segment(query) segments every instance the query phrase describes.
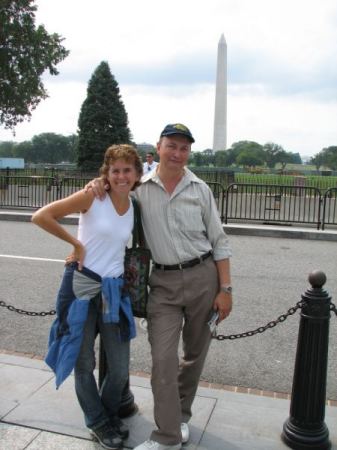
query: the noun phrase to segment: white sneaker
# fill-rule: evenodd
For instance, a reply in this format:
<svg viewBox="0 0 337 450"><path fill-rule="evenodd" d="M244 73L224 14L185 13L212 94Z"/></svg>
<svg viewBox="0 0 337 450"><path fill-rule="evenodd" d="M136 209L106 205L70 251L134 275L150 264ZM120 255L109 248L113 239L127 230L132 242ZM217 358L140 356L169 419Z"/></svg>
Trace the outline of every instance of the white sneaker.
<svg viewBox="0 0 337 450"><path fill-rule="evenodd" d="M167 445L161 444L155 441L149 440L147 440L142 444L134 448L134 450L180 450L181 448L181 444L171 445Z"/></svg>
<svg viewBox="0 0 337 450"><path fill-rule="evenodd" d="M190 433L189 428L187 423L181 423L181 429L182 439L182 443L184 444L188 442L190 437Z"/></svg>

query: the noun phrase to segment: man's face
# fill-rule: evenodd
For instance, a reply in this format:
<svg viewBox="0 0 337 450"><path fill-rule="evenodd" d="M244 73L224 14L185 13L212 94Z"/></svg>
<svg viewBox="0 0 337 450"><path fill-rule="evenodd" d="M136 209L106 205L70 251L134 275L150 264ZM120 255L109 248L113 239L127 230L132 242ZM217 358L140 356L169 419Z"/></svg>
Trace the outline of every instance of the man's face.
<svg viewBox="0 0 337 450"><path fill-rule="evenodd" d="M149 165L151 165L153 161L154 157L153 159L153 155L149 154L146 155L146 160Z"/></svg>
<svg viewBox="0 0 337 450"><path fill-rule="evenodd" d="M160 158L160 164L165 167L170 168L175 168L179 169L184 167L187 163L190 154L191 148L191 143L187 137L180 135L173 135L171 136L166 136L161 138L157 145L157 152Z"/></svg>

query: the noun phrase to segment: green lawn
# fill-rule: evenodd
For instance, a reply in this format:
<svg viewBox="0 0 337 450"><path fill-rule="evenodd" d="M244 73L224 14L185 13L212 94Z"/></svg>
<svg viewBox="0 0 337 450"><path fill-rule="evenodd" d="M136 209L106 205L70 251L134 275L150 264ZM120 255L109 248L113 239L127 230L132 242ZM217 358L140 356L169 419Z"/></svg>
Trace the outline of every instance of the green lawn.
<svg viewBox="0 0 337 450"><path fill-rule="evenodd" d="M337 176L317 176L313 175L305 176L280 175L274 174L259 174L239 173L235 173L235 182L239 183L254 184L258 184L298 186L312 187L317 188L323 191L328 189L337 187Z"/></svg>

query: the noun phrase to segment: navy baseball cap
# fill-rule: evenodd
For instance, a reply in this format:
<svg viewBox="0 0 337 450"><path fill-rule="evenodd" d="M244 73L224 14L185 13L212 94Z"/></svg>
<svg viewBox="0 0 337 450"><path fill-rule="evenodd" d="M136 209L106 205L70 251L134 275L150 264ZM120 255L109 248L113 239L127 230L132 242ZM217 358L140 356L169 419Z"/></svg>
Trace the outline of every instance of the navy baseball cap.
<svg viewBox="0 0 337 450"><path fill-rule="evenodd" d="M191 143L194 143L195 141L190 131L185 125L178 123L174 124L170 124L166 125L163 131L161 132L160 137L168 136L176 134L181 135L182 135L188 138Z"/></svg>

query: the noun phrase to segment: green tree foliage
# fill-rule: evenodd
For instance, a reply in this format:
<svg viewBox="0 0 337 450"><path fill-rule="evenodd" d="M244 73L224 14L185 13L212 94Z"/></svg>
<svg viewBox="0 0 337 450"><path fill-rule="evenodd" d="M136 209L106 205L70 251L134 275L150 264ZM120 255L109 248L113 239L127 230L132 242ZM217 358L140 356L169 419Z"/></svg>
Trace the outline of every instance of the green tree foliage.
<svg viewBox="0 0 337 450"><path fill-rule="evenodd" d="M220 150L215 152L215 166L218 167L225 167L231 164L228 163L229 158L228 157L228 151L224 150Z"/></svg>
<svg viewBox="0 0 337 450"><path fill-rule="evenodd" d="M243 150L240 146L235 146L235 142L232 147L226 150L227 161L227 165L230 166L236 164L236 160L239 155Z"/></svg>
<svg viewBox="0 0 337 450"><path fill-rule="evenodd" d="M30 118L33 111L42 99L48 97L47 92L40 78L46 69L52 75L58 75L56 65L70 53L61 45L63 39L57 34L48 34L43 25L35 26L35 12L37 7L33 5L33 0L1 0L0 7L0 122L6 129L13 129L19 123Z"/></svg>
<svg viewBox="0 0 337 450"><path fill-rule="evenodd" d="M303 164L302 158L301 157L299 153L298 152L296 153L289 152L291 156L291 162L294 164Z"/></svg>
<svg viewBox="0 0 337 450"><path fill-rule="evenodd" d="M315 155L311 160L312 163L315 164L318 169L322 165L323 165L333 170L337 170L337 146L328 146L330 147L323 148L322 151Z"/></svg>
<svg viewBox="0 0 337 450"><path fill-rule="evenodd" d="M205 158L202 152L198 151L194 152L192 152L190 153L189 164L194 165L192 166L200 167L205 166Z"/></svg>
<svg viewBox="0 0 337 450"><path fill-rule="evenodd" d="M40 163L59 163L63 161L70 162L74 162L76 159L77 135L65 136L53 133L44 133L39 135L34 136L31 141L25 141L20 143L12 142L0 142L0 156L7 157L13 157L24 158L25 162Z"/></svg>
<svg viewBox="0 0 337 450"><path fill-rule="evenodd" d="M267 142L263 147L265 151L266 159L266 163L269 168L271 168L275 167L276 163L280 163L283 158L284 160L285 151L282 146L279 145L272 142Z"/></svg>
<svg viewBox="0 0 337 450"><path fill-rule="evenodd" d="M87 170L97 169L101 166L104 153L109 145L121 143L130 143L131 136L128 126L128 119L126 111L120 95L118 84L111 72L108 63L103 61L96 69L89 82L87 92L87 96L81 108L78 124L79 130L78 157L78 164L82 169Z"/></svg>
<svg viewBox="0 0 337 450"><path fill-rule="evenodd" d="M236 164L240 166L249 167L254 167L263 165L263 160L256 152L247 150L243 150L245 151L240 152L236 160Z"/></svg>
<svg viewBox="0 0 337 450"><path fill-rule="evenodd" d="M15 145L15 146L13 150L13 156L19 158L24 158L26 163L27 162L33 162L32 157L32 142L30 141L24 141Z"/></svg>
<svg viewBox="0 0 337 450"><path fill-rule="evenodd" d="M206 149L203 151L199 151L191 152L190 155L188 163L193 166L199 167L203 167L214 166L215 160L215 155L212 149Z"/></svg>
<svg viewBox="0 0 337 450"><path fill-rule="evenodd" d="M231 148L224 151L216 152L215 159L216 157L216 164L218 167L221 159L221 166L223 166L223 162L227 166L238 164L237 161L238 156L243 152L248 152L248 153L252 151L254 155L258 156L264 162L264 158L260 155L263 155L263 150L261 145L255 142L251 141L239 141L232 144ZM221 154L218 156L217 154Z"/></svg>
<svg viewBox="0 0 337 450"><path fill-rule="evenodd" d="M195 166L199 167L198 166L198 160L199 156L196 154L200 152L197 152L191 151L189 157L188 161L188 165Z"/></svg>
<svg viewBox="0 0 337 450"><path fill-rule="evenodd" d="M274 168L277 163L281 163L282 169L284 169L288 163L297 164L302 164L302 160L299 153L294 153L285 151L282 146L279 145L272 142L267 142L263 147L265 152L266 158L266 163L269 168Z"/></svg>
<svg viewBox="0 0 337 450"><path fill-rule="evenodd" d="M14 153L15 142L13 141L2 141L4 142L0 142L0 157L14 157Z"/></svg>
<svg viewBox="0 0 337 450"><path fill-rule="evenodd" d="M322 166L324 161L324 157L322 153L318 153L313 157L311 158L310 163L314 165L315 165L316 169L319 170L321 166Z"/></svg>
<svg viewBox="0 0 337 450"><path fill-rule="evenodd" d="M232 147L228 150L229 154L229 163L233 164L249 166L263 165L265 161L265 152L263 146L253 141L239 141L232 144ZM251 158L251 164L248 164L248 159ZM238 157L243 153L241 159Z"/></svg>
<svg viewBox="0 0 337 450"><path fill-rule="evenodd" d="M215 162L215 154L212 149L206 149L201 152L202 156L202 164L205 166L214 166Z"/></svg>
<svg viewBox="0 0 337 450"><path fill-rule="evenodd" d="M292 162L292 154L289 152L284 151L284 152L281 153L279 158L279 162L281 165L283 171L285 169L287 164Z"/></svg>
<svg viewBox="0 0 337 450"><path fill-rule="evenodd" d="M34 136L31 143L32 144L30 154L29 161L37 163L43 162L46 163L58 163L63 161L72 162L76 159L75 150L76 139L74 142L74 136L68 137L53 133L42 133L42 134Z"/></svg>
<svg viewBox="0 0 337 450"><path fill-rule="evenodd" d="M286 152L280 145L270 142L263 145L253 141L248 141L244 140L233 143L230 149L223 151L217 151L215 154L215 165L218 167L228 167L235 165L250 167L261 166L267 165L269 168L273 168L276 163L281 163L283 168L289 162L297 164L302 164L301 156L297 153Z"/></svg>

